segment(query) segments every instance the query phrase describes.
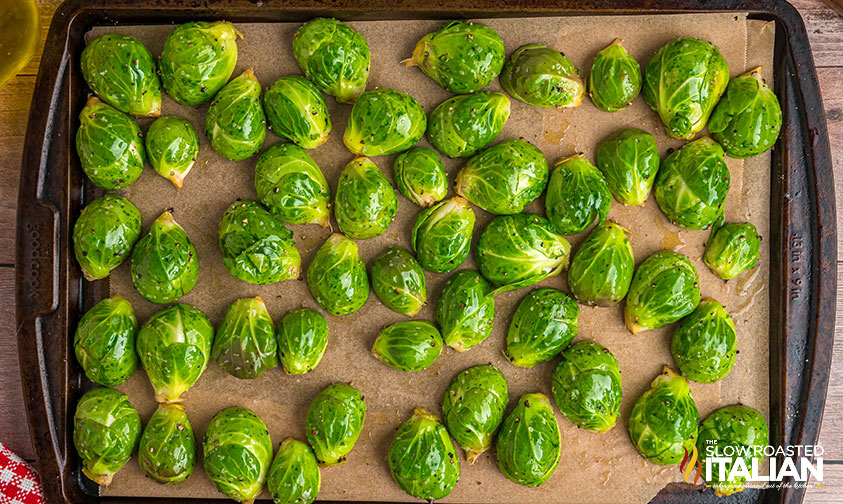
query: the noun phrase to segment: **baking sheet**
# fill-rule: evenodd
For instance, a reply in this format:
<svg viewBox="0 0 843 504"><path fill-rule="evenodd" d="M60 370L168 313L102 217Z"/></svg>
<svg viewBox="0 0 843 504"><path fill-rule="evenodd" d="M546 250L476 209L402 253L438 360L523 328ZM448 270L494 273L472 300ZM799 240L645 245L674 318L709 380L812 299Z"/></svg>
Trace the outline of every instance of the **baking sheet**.
<svg viewBox="0 0 843 504"><path fill-rule="evenodd" d="M250 408L263 418L276 445L288 435L304 440L304 415L311 398L323 387L335 381L353 381L366 397L368 412L363 432L346 464L322 470L321 500L414 501L392 482L385 457L394 431L420 405L438 413L442 393L456 372L475 364L492 363L501 369L509 381L511 404L522 394L537 391L550 395L550 377L555 361L527 370L512 366L501 355L511 314L530 288L498 295L494 330L486 342L463 354L446 348L436 362L425 371L407 374L388 368L369 355L371 345L381 327L407 318L384 307L373 293L360 312L341 318L329 316L330 342L321 364L307 376L286 376L279 366L253 381L235 379L213 362L185 397L185 405L199 441L211 417L221 409L236 405ZM472 465L463 462L460 480L452 494L442 502L646 502L668 483L683 480L677 466L659 467L644 461L629 441L626 424L633 403L665 365L673 363L668 349L673 327L632 335L623 326L622 306L611 308L581 308L579 339L593 339L610 348L619 360L623 381L622 415L614 429L601 435L578 429L556 411L563 438L561 463L552 477L539 488L524 488L506 480L497 469L492 450ZM232 278L222 266L216 227L225 208L236 199L256 199L253 183L254 159L238 163L227 161L213 152L202 132L207 105L196 109L181 106L164 97L163 113L187 117L201 134L200 157L180 192L149 168L124 194L138 206L144 216L144 231L163 210L170 207L197 247L200 263L199 283L182 301L199 307L218 325L228 304L239 298L261 295L276 322L290 309L301 306L317 308L303 279L257 287ZM560 49L587 75L594 54L618 36L642 66L659 46L678 35L705 38L719 46L734 76L762 63L770 81L774 34L772 23L748 20L740 13L647 16L549 17L480 20L499 31L509 52L526 43L540 43ZM609 217L629 229L637 263L662 248L688 254L700 273L702 296L718 298L734 314L740 352L735 370L719 384L690 384L702 417L720 405L742 402L768 413L768 240L763 241L759 268L730 282L722 282L703 265L701 258L708 231L681 231L665 220L652 198L644 208L614 205ZM593 160L598 142L616 129L636 126L654 134L662 154L684 142L667 138L658 119L640 97L629 109L609 115L596 109L588 100L575 110L538 109L513 100L511 116L498 140L522 137L540 147L552 166L557 160L580 150ZM349 24L367 38L373 55L368 88L391 87L410 93L429 111L451 95L414 68L405 69L399 62L410 54L418 38L442 25L442 21L357 21ZM265 88L281 76L300 73L289 45L298 23L238 24L245 38L238 42L239 58L235 75L251 67ZM726 158L733 179L726 206L727 220L750 219L764 237L769 236L770 155L743 161ZM221 498L202 470L200 465L186 483L164 487L144 478L134 456L102 495ZM334 129L329 142L310 152L335 190L339 172L353 158L340 141L351 107L327 98ZM362 258L367 262L389 245L409 246L410 229L420 209L401 196L396 220L382 237L358 241ZM162 307L143 300L132 287L127 263L111 274L110 290L130 299L142 323ZM122 387L146 422L155 409L152 388L141 369ZM172 26L94 28L88 37L115 31L137 36L157 55ZM302 274L329 231L313 225L292 226L302 258ZM430 303L416 317L432 321L435 304L447 275L426 273ZM394 155L372 158L390 179ZM477 208L476 238L493 216ZM565 273L540 284L567 291ZM452 178L465 160L444 160ZM543 197L527 210L543 213ZM269 132L264 148L280 140ZM570 237L575 248L585 235ZM474 268L473 255L461 268ZM497 80L489 88L500 90Z"/></svg>

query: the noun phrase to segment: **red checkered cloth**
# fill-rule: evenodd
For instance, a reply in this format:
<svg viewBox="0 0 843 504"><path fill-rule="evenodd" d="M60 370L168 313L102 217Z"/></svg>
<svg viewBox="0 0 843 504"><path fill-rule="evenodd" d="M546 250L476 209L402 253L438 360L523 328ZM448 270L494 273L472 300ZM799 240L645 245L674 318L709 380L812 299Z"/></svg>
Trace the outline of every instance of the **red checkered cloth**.
<svg viewBox="0 0 843 504"><path fill-rule="evenodd" d="M0 504L44 504L44 500L39 476L32 467L1 443L0 444Z"/></svg>

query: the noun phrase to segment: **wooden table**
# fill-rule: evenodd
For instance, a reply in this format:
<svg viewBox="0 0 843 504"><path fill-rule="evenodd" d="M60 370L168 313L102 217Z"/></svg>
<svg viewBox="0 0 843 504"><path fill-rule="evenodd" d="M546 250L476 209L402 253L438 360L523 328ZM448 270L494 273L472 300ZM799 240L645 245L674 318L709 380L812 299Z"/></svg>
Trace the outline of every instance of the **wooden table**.
<svg viewBox="0 0 843 504"><path fill-rule="evenodd" d="M25 128L40 58L40 53L0 93L0 181L0 252L0 441L25 459L32 461L34 457L26 421L20 384L15 333L14 294L16 206L21 155ZM791 0L803 16L811 41L825 105L835 170L839 213L838 222L840 240L838 261L839 287L843 291L843 174L843 18L818 0ZM834 357L820 443L825 448L824 473L824 486L808 489L805 503L843 503L843 315L843 292L839 292ZM39 0L42 28L42 47L53 14L61 1Z"/></svg>

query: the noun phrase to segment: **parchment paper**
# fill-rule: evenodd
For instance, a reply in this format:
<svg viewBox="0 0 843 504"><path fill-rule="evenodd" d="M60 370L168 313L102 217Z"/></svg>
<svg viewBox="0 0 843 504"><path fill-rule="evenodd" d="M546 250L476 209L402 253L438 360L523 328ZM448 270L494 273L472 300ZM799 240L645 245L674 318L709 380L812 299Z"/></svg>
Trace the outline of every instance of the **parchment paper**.
<svg viewBox="0 0 843 504"><path fill-rule="evenodd" d="M541 391L549 396L553 361L528 370L513 367L501 355L511 314L530 288L498 295L494 330L486 342L463 354L447 349L426 371L405 374L386 367L370 355L370 346L382 326L406 319L383 306L373 293L361 311L343 318L329 316L330 342L322 363L308 376L286 376L279 366L253 381L235 379L213 362L184 400L199 443L210 419L218 410L235 405L251 408L265 420L275 445L289 435L304 440L304 415L312 396L333 381L353 381L365 396L369 409L361 438L344 465L323 469L320 498L329 500L412 501L391 479L385 457L394 431L418 405L439 413L442 392L455 374L472 365L491 362L502 370L509 382L511 404L523 393ZM633 403L666 364L673 365L669 350L672 326L632 336L623 326L622 307L581 309L579 339L593 339L610 348L619 361L623 377L622 416L613 430L599 435L580 430L556 411L563 437L562 460L554 475L541 488L524 488L506 480L496 468L493 449L472 466L463 461L460 481L445 502L577 502L581 503L646 502L668 483L683 480L677 466L659 467L638 456L627 435L627 419ZM199 307L218 325L229 303L239 298L261 295L276 322L294 306L318 308L302 279L255 287L231 277L222 266L216 227L225 208L236 199L257 199L253 185L254 158L240 163L227 162L213 152L202 132L207 105L196 109L179 106L165 97L162 113L186 116L201 134L200 158L180 192L148 167L137 182L122 192L142 210L145 232L152 220L169 207L197 247L200 263L199 283L182 301ZM594 54L618 36L643 67L657 47L676 36L698 36L719 45L734 76L762 63L770 80L774 26L733 14L501 19L480 20L499 31L509 52L526 43L540 43L562 49L587 76ZM703 296L720 299L735 316L740 352L734 372L720 384L690 384L702 417L719 406L740 401L768 413L768 254L764 240L759 268L726 284L706 269L701 259L708 231L680 231L665 220L652 198L645 207L626 208L614 203L609 217L629 229L637 263L662 248L687 253L699 271ZM655 134L662 155L684 142L667 138L658 119L640 96L629 109L612 114L599 111L587 100L574 110L538 109L512 100L512 114L498 140L522 137L538 145L552 165L560 158L582 150L592 160L599 141L621 127L638 127ZM412 94L429 112L450 95L415 68L405 69L399 62L410 55L417 39L443 23L425 20L349 22L368 39L373 54L369 87L392 87ZM235 75L251 67L265 88L280 76L300 73L289 45L298 23L237 25L243 33ZM763 155L744 162L727 158L732 178L726 209L728 220L749 219L766 239L769 233L770 156ZM144 478L134 457L116 476L104 495L128 495L221 498L202 470L201 457L193 476L178 486L162 486ZM339 172L353 157L340 142L350 108L327 98L334 130L328 143L310 152L335 190ZM409 246L410 229L420 209L401 196L396 220L382 237L359 241L361 255L367 262L389 245ZM111 274L111 291L130 299L142 323L161 307L143 300L131 286L128 262ZM126 392L146 422L156 407L146 374L140 370L120 389ZM98 27L87 36L116 31L137 36L157 55L172 26ZM292 226L303 261L303 273L329 231L312 225ZM430 321L446 275L427 273L429 303L417 317ZM475 239L493 216L477 208ZM372 159L391 179L393 156ZM565 273L540 284L567 290ZM451 178L466 161L444 160ZM542 197L527 210L543 214ZM265 148L280 140L269 132ZM585 235L570 237L575 248ZM461 268L474 268L473 255Z"/></svg>

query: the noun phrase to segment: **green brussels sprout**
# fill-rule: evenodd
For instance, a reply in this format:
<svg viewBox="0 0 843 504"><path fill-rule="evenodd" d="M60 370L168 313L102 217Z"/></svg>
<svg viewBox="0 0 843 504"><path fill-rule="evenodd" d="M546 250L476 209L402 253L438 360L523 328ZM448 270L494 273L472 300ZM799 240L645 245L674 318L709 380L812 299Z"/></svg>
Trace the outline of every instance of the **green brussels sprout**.
<svg viewBox="0 0 843 504"><path fill-rule="evenodd" d="M495 311L495 304L490 285L476 270L464 270L456 273L447 280L437 303L435 319L442 332L443 339L446 344L457 351L465 351L482 342L490 335L493 326Z"/></svg>
<svg viewBox="0 0 843 504"><path fill-rule="evenodd" d="M330 228L330 188L324 175L318 166L303 148L291 143L277 143L261 154L255 167L255 187L259 200L279 219L290 224L316 223L325 228Z"/></svg>
<svg viewBox="0 0 843 504"><path fill-rule="evenodd" d="M397 156L394 163L394 176L395 184L402 195L421 207L428 207L442 200L447 195L448 187L447 173L441 160L434 150L422 147L415 147Z"/></svg>
<svg viewBox="0 0 843 504"><path fill-rule="evenodd" d="M362 93L353 105L343 137L344 144L351 152L359 156L374 156L400 153L414 146L425 133L427 118L421 104L408 94L390 88L379 88Z"/></svg>
<svg viewBox="0 0 843 504"><path fill-rule="evenodd" d="M214 333L213 327L207 316L195 307L184 304L176 304L159 311L144 324L137 335L136 348L142 364L154 389L156 402L165 403L177 403L182 401L182 394L188 391L202 374L210 358Z"/></svg>
<svg viewBox="0 0 843 504"><path fill-rule="evenodd" d="M358 239L372 238L383 234L394 219L398 206L398 199L395 190L376 164L367 158L359 157L351 161L342 171L338 183L335 198L334 213L340 230L351 238Z"/></svg>
<svg viewBox="0 0 843 504"><path fill-rule="evenodd" d="M516 406L504 420L496 439L496 451L498 467L506 478L518 484L530 487L536 487L544 483L555 472L561 457L561 434L551 405L547 397L539 392L520 396Z"/></svg>
<svg viewBox="0 0 843 504"><path fill-rule="evenodd" d="M455 182L455 191L475 205L491 213L498 215L516 214L522 212L526 206L539 197L544 190L548 179L548 164L544 155L538 148L526 141L518 139L501 142L480 152L470 159L458 173Z"/></svg>
<svg viewBox="0 0 843 504"><path fill-rule="evenodd" d="M249 283L261 285L274 283L300 277L301 258L293 240L293 233L256 201L236 201L230 205L223 215L219 225L219 242L223 257L223 264L231 275Z"/></svg>
<svg viewBox="0 0 843 504"><path fill-rule="evenodd" d="M319 363L328 344L329 328L325 317L317 311L309 308L299 308L290 311L282 319L277 328L278 351L280 359L286 374L295 375L307 373L313 370Z"/></svg>
<svg viewBox="0 0 843 504"><path fill-rule="evenodd" d="M731 279L743 272L754 268L759 258L761 238L758 234L755 226L750 223L727 223L712 231L713 235L707 244L703 258L706 265L721 278L725 280Z"/></svg>
<svg viewBox="0 0 843 504"><path fill-rule="evenodd" d="M626 327L634 334L642 331L659 328L677 321L692 312L700 302L699 280L696 268L686 256L680 253L669 251L661 251L653 254L643 261L635 272L628 291L624 313Z"/></svg>
<svg viewBox="0 0 843 504"><path fill-rule="evenodd" d="M625 205L643 206L648 199L660 165L660 158L654 137L650 134L639 129L627 128L615 132L598 145L596 156L597 166L604 176L612 194L617 201Z"/></svg>
<svg viewBox="0 0 843 504"><path fill-rule="evenodd" d="M109 486L115 473L120 470L131 457L137 447L141 432L141 422L138 414L125 394L115 389L103 387L97 387L85 393L79 401L74 415L73 440L77 452L82 461L82 472L90 479L99 485Z"/></svg>
<svg viewBox="0 0 843 504"><path fill-rule="evenodd" d="M411 246L416 253L419 262L424 269L436 273L448 273L459 267L468 257L476 217L470 203L462 197L455 196L420 212L413 227L411 237Z"/></svg>
<svg viewBox="0 0 843 504"><path fill-rule="evenodd" d="M321 483L320 471L313 450L305 443L289 437L282 441L270 467L267 477L267 486L275 504L311 504L317 497Z"/></svg>
<svg viewBox="0 0 843 504"><path fill-rule="evenodd" d="M540 288L532 291L520 302L512 318L506 338L506 348L502 351L505 358L515 366L524 367L533 367L537 364L550 361L568 346L576 335L578 330L579 307L573 298L563 292L550 288Z"/></svg>
<svg viewBox="0 0 843 504"><path fill-rule="evenodd" d="M505 94L497 92L479 92L469 95L455 96L441 103L431 112L426 135L433 147L444 155L452 158L463 157L470 157L493 142L501 132L510 114L510 100Z"/></svg>
<svg viewBox="0 0 843 504"><path fill-rule="evenodd" d="M642 78L640 65L626 50L622 45L624 40L617 38L611 44L597 53L594 59L587 82L588 93L593 103L598 109L608 112L615 112L626 108L637 98L641 90Z"/></svg>
<svg viewBox="0 0 843 504"><path fill-rule="evenodd" d="M726 88L725 94L713 111L709 124L709 131L717 142L722 146L728 156L741 159L758 155L770 149L778 138L782 123L782 114L778 99L775 94L761 76L761 66L731 80Z"/></svg>
<svg viewBox="0 0 843 504"><path fill-rule="evenodd" d="M341 234L334 232L317 251L307 270L307 282L311 293L318 304L332 315L341 316L356 312L364 305L368 297L370 286L364 262L359 257L357 243Z"/></svg>
<svg viewBox="0 0 843 504"><path fill-rule="evenodd" d="M353 103L365 89L370 67L370 53L366 39L360 34L336 19L324 18L316 18L304 24L295 32L292 45L295 58L305 75L325 93L335 97L339 103Z"/></svg>
<svg viewBox="0 0 843 504"><path fill-rule="evenodd" d="M634 268L633 250L627 237L628 230L612 222L607 221L590 232L573 256L568 272L568 285L573 295L580 303L599 306L613 306L620 302L626 295L632 279Z"/></svg>
<svg viewBox="0 0 843 504"><path fill-rule="evenodd" d="M240 407L229 407L217 413L212 419L205 432L203 443L204 468L207 475L219 491L235 501L252 504L261 491L271 464L273 455L272 443L266 425L258 415L247 409Z"/></svg>
<svg viewBox="0 0 843 504"><path fill-rule="evenodd" d="M634 446L643 457L654 464L663 465L673 465L679 463L687 453L691 453L695 445L698 430L699 414L687 381L665 365L663 372L652 381L651 388L645 391L636 401L631 412L628 427L629 434Z"/></svg>
<svg viewBox="0 0 843 504"><path fill-rule="evenodd" d="M92 281L108 277L111 271L124 262L141 233L142 219L140 211L127 199L121 196L110 194L106 194L90 202L83 208L73 228L73 238L74 254L86 279Z"/></svg>
<svg viewBox="0 0 843 504"><path fill-rule="evenodd" d="M672 40L663 46L655 53L646 66L644 74L643 95L646 102L660 117L665 126L668 135L675 138L690 139L704 128L708 119L729 81L729 71L728 64L717 47L706 41L694 38L684 37Z"/></svg>
<svg viewBox="0 0 843 504"><path fill-rule="evenodd" d="M338 465L344 463L359 438L366 417L366 405L360 392L350 384L335 383L328 386L316 395L310 404L306 414L305 429L307 440L313 450L319 465L323 467Z"/></svg>
<svg viewBox="0 0 843 504"><path fill-rule="evenodd" d="M139 452L139 464L144 473L149 477L159 482L167 484L177 484L187 479L193 472L196 462L196 449L194 431L182 404L160 404L148 422L140 439Z"/></svg>
<svg viewBox="0 0 843 504"><path fill-rule="evenodd" d="M421 371L432 365L441 352L443 345L442 339L438 330L432 323L425 321L404 321L387 326L379 334L372 347L372 354L379 360L391 368L405 372Z"/></svg>
<svg viewBox="0 0 843 504"><path fill-rule="evenodd" d="M198 280L199 264L196 249L185 231L174 219L171 212L167 210L152 223L148 233L138 241L132 253L131 270L133 284L143 298L151 302L159 304L166 304L174 302L192 290Z"/></svg>
<svg viewBox="0 0 843 504"><path fill-rule="evenodd" d="M183 118L175 116L162 116L154 121L147 130L145 145L150 162L157 173L169 180L179 190L182 186L184 180L196 161L199 151L199 139L195 129L191 123Z"/></svg>
<svg viewBox="0 0 843 504"><path fill-rule="evenodd" d="M445 424L465 453L468 463L473 464L478 457L491 448L493 437L500 427L508 402L508 385L504 376L496 367L489 364L473 366L462 371L453 379L443 395L442 410Z"/></svg>
<svg viewBox="0 0 843 504"><path fill-rule="evenodd" d="M422 72L448 91L458 94L468 94L479 90L491 83L501 71L505 58L504 42L496 31L481 23L458 21L451 21L438 30L427 34L418 41L411 57L403 61L405 67L418 66Z"/></svg>
<svg viewBox="0 0 843 504"><path fill-rule="evenodd" d="M88 100L79 115L80 124L76 136L76 151L79 157L81 166L88 179L96 186L106 190L117 190L122 189L133 183L141 175L146 156L141 129L133 119L107 104L92 96Z"/></svg>
<svg viewBox="0 0 843 504"><path fill-rule="evenodd" d="M708 137L703 137L684 146L666 157L662 163L655 181L654 194L659 207L668 219L675 225L685 229L694 230L707 229L723 211L723 207L730 185L730 173L724 159L724 152L721 146Z"/></svg>
<svg viewBox="0 0 843 504"><path fill-rule="evenodd" d="M506 62L500 75L501 86L513 98L529 105L546 108L559 108L578 107L582 102L585 92L585 87L581 78L581 73L564 54L554 49L538 44L527 44L514 51Z"/></svg>
<svg viewBox="0 0 843 504"><path fill-rule="evenodd" d="M173 100L183 105L197 107L211 100L228 81L232 74L237 60L237 37L244 37L231 23L225 21L207 22L202 21L185 23L175 28L166 39L160 59L159 68L164 89Z"/></svg>
<svg viewBox="0 0 843 504"><path fill-rule="evenodd" d="M605 177L582 153L562 159L557 163L550 176L546 198L546 212L549 220L557 232L564 235L573 235L583 231L596 220L599 227L605 220L611 207L612 195Z"/></svg>
<svg viewBox="0 0 843 504"><path fill-rule="evenodd" d="M278 364L276 335L274 325L263 300L260 297L238 299L228 307L222 322L216 331L211 351L211 358L231 375L241 379L256 379L268 369L274 368Z"/></svg>
<svg viewBox="0 0 843 504"><path fill-rule="evenodd" d="M622 381L618 363L613 354L606 348L593 341L582 341L573 345L561 354L561 359L554 369L552 376L552 392L556 403L562 413L577 426L593 432L602 433L613 428L620 414L619 410L622 397Z"/></svg>
<svg viewBox="0 0 843 504"><path fill-rule="evenodd" d="M711 468L712 479L706 482L714 488L716 496L721 497L740 492L745 489L746 477L740 476L730 480L729 475L738 457L742 458L746 469L752 474L753 459L756 465L760 463L764 449L768 444L768 425L762 414L755 409L742 405L731 405L717 409L701 422L696 445L703 467L702 473L706 474L707 470L705 466L707 457L727 457L732 459L725 466L726 481L721 480L718 474L723 462Z"/></svg>
<svg viewBox="0 0 843 504"><path fill-rule="evenodd" d="M88 379L98 384L106 386L114 386L122 384L130 378L137 368L138 358L135 347L138 322L131 304L119 294L101 301L85 313L78 323L74 338L74 351L77 361L83 369Z"/></svg>
<svg viewBox="0 0 843 504"><path fill-rule="evenodd" d="M332 124L324 98L318 88L306 78L299 76L290 76L280 78L273 83L264 94L263 103L266 113L267 120L272 131L282 137L305 149L312 149L321 145L327 141L332 129Z"/></svg>
<svg viewBox="0 0 843 504"><path fill-rule="evenodd" d="M481 274L492 283L499 286L494 293L518 289L532 285L550 277L557 275L568 266L571 246L565 238L555 233L550 223L542 217L534 214L524 213L497 217L491 221L479 238L476 251L476 260Z"/></svg>
<svg viewBox="0 0 843 504"><path fill-rule="evenodd" d="M374 258L370 267L370 275L372 288L382 303L395 312L412 317L416 315L426 303L427 299L426 280L422 268L409 251L402 247L394 246L387 249Z"/></svg>
<svg viewBox="0 0 843 504"><path fill-rule="evenodd" d="M207 111L204 130L214 151L231 161L241 161L256 155L263 144L266 134L266 118L261 101L261 86L252 70L248 69L239 76L233 79L218 92Z"/></svg>
<svg viewBox="0 0 843 504"><path fill-rule="evenodd" d="M734 367L737 353L736 330L732 317L718 301L711 299L704 299L691 314L682 319L676 326L671 345L671 350L675 363L686 378L701 383L714 383L726 377Z"/></svg>
<svg viewBox="0 0 843 504"><path fill-rule="evenodd" d="M93 92L102 100L122 112L138 116L159 116L161 107L161 85L155 61L152 55L142 42L133 37L119 34L103 34L90 41L82 52L80 66L84 79Z"/></svg>
<svg viewBox="0 0 843 504"><path fill-rule="evenodd" d="M403 491L412 496L432 502L445 497L450 494L459 479L460 465L456 451L447 430L438 417L423 408L415 408L413 415L399 427L390 445L388 452L388 463L393 479Z"/></svg>

